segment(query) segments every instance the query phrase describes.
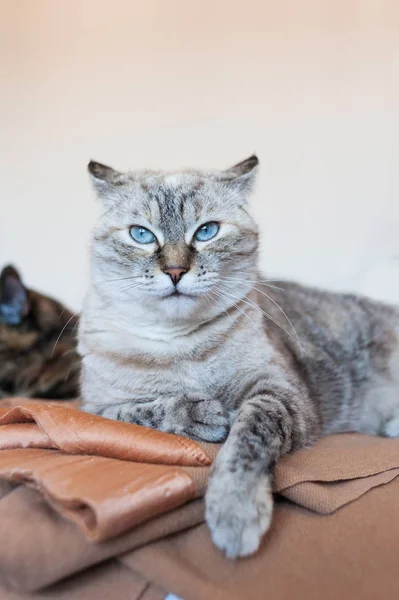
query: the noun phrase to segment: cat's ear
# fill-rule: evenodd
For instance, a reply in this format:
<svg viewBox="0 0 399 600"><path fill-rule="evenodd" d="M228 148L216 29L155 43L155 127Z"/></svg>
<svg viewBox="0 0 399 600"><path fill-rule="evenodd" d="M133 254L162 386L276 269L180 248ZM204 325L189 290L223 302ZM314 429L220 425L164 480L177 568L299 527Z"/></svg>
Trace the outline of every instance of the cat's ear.
<svg viewBox="0 0 399 600"><path fill-rule="evenodd" d="M256 179L259 161L256 155L253 154L248 158L240 162L221 173L222 180L229 183L229 185L245 197L251 192Z"/></svg>
<svg viewBox="0 0 399 600"><path fill-rule="evenodd" d="M88 165L88 170L90 174L93 185L98 195L106 202L112 203L115 199L117 188L127 182L124 174L119 172L108 166L91 160Z"/></svg>
<svg viewBox="0 0 399 600"><path fill-rule="evenodd" d="M27 292L16 269L10 265L4 268L0 275L0 321L4 322L8 325L18 325L29 312L29 301Z"/></svg>

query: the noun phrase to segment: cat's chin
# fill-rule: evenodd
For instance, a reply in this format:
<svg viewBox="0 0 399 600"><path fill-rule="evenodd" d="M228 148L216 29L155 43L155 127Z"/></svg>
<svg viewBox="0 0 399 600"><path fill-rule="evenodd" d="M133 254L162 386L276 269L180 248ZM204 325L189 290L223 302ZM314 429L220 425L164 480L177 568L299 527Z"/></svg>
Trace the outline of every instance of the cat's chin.
<svg viewBox="0 0 399 600"><path fill-rule="evenodd" d="M185 319L190 317L196 313L200 297L195 295L179 292L170 294L159 299L161 309L169 318L178 319Z"/></svg>

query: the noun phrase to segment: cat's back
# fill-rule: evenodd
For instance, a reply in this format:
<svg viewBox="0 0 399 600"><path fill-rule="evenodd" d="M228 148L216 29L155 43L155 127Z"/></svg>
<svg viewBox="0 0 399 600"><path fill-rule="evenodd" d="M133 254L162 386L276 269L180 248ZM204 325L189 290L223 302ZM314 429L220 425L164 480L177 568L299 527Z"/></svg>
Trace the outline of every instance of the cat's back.
<svg viewBox="0 0 399 600"><path fill-rule="evenodd" d="M352 408L362 402L375 408L379 397L385 397L389 387L397 398L399 375L399 310L395 307L358 295L325 291L290 282L280 281L272 284L282 289L268 288L260 282L259 287L259 305L273 320L264 315L265 330L275 347L310 389L312 398L319 400L323 413L323 421L333 430L341 431L353 427ZM372 430L367 424L366 431Z"/></svg>
<svg viewBox="0 0 399 600"><path fill-rule="evenodd" d="M294 328L300 341L307 343L323 344L327 342L332 343L339 340L343 343L345 339L349 342L355 338L364 337L370 340L383 332L399 325L399 311L397 307L356 294L334 292L289 281L274 281L269 285L260 277L258 287L258 301L261 308L264 312L266 330L271 332L279 329L274 320L295 337ZM272 319L267 318L268 313ZM280 328L280 333L284 333Z"/></svg>

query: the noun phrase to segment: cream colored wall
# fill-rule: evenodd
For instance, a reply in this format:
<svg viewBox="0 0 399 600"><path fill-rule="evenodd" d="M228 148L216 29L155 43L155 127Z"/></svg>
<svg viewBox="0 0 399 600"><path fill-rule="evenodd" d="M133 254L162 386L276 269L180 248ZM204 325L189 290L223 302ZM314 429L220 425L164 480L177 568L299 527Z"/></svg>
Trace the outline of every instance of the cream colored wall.
<svg viewBox="0 0 399 600"><path fill-rule="evenodd" d="M2 0L0 32L1 205L0 224L0 263L15 261L30 284L60 297L78 310L86 286L89 231L98 209L92 197L85 168L90 157L121 168L194 166L225 167L256 151L263 165L253 205L263 230L262 267L269 272L339 289L354 289L399 302L399 202L398 198L399 120L399 3L394 0L249 0L245 2L234 0L67 0Z"/></svg>

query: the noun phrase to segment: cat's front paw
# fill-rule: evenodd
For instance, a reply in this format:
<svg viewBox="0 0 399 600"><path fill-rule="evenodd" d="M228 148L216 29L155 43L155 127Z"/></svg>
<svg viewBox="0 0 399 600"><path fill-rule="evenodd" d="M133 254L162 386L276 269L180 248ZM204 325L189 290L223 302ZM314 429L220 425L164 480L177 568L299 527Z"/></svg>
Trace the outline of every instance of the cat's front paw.
<svg viewBox="0 0 399 600"><path fill-rule="evenodd" d="M257 476L251 473L226 472L222 473L216 469L210 480L206 497L206 520L210 529L213 542L220 549L230 558L235 558L250 555L257 551L260 545L262 537L269 527L271 521L273 502L270 479L267 475Z"/></svg>
<svg viewBox="0 0 399 600"><path fill-rule="evenodd" d="M229 422L222 405L220 401L215 399L205 399L207 400L198 399L185 402L185 419L182 418L182 427L179 433L188 437L209 442L221 442L225 440L229 431Z"/></svg>

